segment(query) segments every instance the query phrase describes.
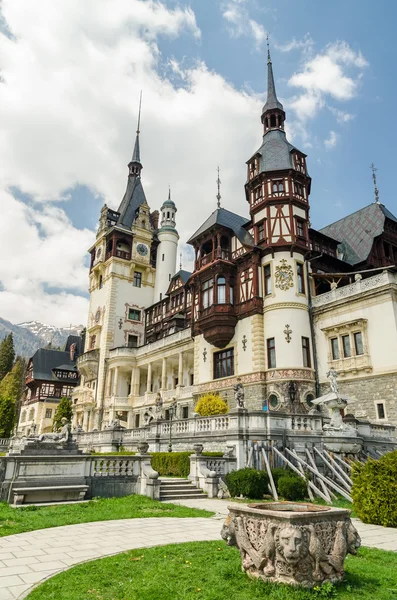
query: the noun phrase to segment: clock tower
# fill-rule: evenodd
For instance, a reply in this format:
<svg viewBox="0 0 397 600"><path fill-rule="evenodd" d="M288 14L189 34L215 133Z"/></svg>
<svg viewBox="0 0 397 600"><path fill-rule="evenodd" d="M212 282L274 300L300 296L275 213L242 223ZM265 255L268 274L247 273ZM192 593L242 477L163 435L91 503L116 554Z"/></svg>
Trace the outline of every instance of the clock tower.
<svg viewBox="0 0 397 600"><path fill-rule="evenodd" d="M261 250L260 278L262 282L266 363L267 399L271 398L269 408L294 403L305 403L306 398L314 392L314 378L312 344L309 314L309 296L306 258L309 251L309 199L311 180L307 172L306 155L287 141L284 125L286 116L283 106L277 97L270 54L268 48L268 84L267 97L261 116L263 135L261 146L247 162L248 168L245 189L254 231L255 243Z"/></svg>

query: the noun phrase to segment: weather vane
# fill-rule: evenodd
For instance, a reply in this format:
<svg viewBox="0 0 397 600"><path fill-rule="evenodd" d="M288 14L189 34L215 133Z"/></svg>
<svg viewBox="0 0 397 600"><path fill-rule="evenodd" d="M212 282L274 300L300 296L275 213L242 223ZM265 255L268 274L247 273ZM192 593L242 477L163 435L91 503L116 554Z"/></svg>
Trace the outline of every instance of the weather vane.
<svg viewBox="0 0 397 600"><path fill-rule="evenodd" d="M372 171L372 176L374 184L375 202L375 203L379 204L380 203L379 198L379 191L377 187L377 180L376 176L377 168L376 169L374 163L372 163L370 167Z"/></svg>
<svg viewBox="0 0 397 600"><path fill-rule="evenodd" d="M137 130L136 132L139 136L140 131L140 127L141 111L142 94L142 90L141 89L140 94L139 108L138 117Z"/></svg>
<svg viewBox="0 0 397 600"><path fill-rule="evenodd" d="M217 184L217 189L218 189L216 197L217 199L217 207L220 208L220 203L221 199L220 188L221 181L219 176L220 172L219 165L217 168L218 177L216 182Z"/></svg>

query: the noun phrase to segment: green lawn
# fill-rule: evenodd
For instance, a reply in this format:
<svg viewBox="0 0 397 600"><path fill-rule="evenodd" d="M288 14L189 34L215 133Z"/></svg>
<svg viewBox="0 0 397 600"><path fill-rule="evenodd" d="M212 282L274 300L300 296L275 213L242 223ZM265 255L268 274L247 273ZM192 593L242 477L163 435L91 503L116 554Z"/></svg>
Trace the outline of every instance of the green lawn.
<svg viewBox="0 0 397 600"><path fill-rule="evenodd" d="M155 517L209 517L214 514L207 511L154 501L144 496L135 495L118 498L112 498L108 499L100 498L84 503L42 507L29 506L15 509L4 503L0 503L0 537L23 532L64 525L106 520Z"/></svg>
<svg viewBox="0 0 397 600"><path fill-rule="evenodd" d="M241 560L237 549L228 547L222 542L198 542L130 551L119 555L82 564L58 575L41 585L28 596L28 600L312 600L319 598L334 598L338 600L397 600L397 553L361 548L357 557L346 558L346 581L341 584L311 591L253 581L240 571Z"/></svg>

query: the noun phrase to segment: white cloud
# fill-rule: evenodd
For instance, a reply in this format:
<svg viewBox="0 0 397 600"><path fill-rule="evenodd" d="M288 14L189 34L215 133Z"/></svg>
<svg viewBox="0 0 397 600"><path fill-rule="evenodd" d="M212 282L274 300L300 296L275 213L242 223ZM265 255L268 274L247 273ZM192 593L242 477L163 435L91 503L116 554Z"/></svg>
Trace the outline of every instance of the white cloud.
<svg viewBox="0 0 397 600"><path fill-rule="evenodd" d="M222 4L223 16L228 24L228 30L233 37L238 37L247 36L253 38L256 48L260 49L266 38L266 31L262 25L250 17L247 5L247 0L229 0Z"/></svg>
<svg viewBox="0 0 397 600"><path fill-rule="evenodd" d="M294 37L290 42L281 45L277 44L274 46L283 53L294 51L292 50L300 50L305 55L309 55L312 53L314 46L314 41L311 37L309 33L307 33L302 40L296 40Z"/></svg>
<svg viewBox="0 0 397 600"><path fill-rule="evenodd" d="M329 133L329 137L328 138L324 140L324 145L329 149L333 148L335 147L337 143L338 137L335 131L331 130Z"/></svg>
<svg viewBox="0 0 397 600"><path fill-rule="evenodd" d="M341 124L346 123L354 119L355 115L346 112L342 110L337 109L334 107L330 106L328 107L330 111L335 117L337 121L337 122Z"/></svg>
<svg viewBox="0 0 397 600"><path fill-rule="evenodd" d="M109 206L118 208L127 180L127 165L132 151L139 93L143 89L141 134L142 180L151 209L160 208L170 182L173 198L178 207L177 224L182 243L216 206L216 167L220 162L223 205L241 214L248 214L243 188L245 162L260 144L261 132L259 117L263 100L236 89L202 63L186 65L161 56L156 41L158 36L200 35L193 12L186 8L168 9L158 1L120 0L116 4L110 0L38 0L33 4L28 0L3 0L3 13L16 41L0 36L3 75L0 150L2 157L1 202L8 210L2 214L0 238L4 247L1 274L0 315L14 322L38 319L59 325L86 321L87 301L81 294L88 288L88 273L83 262L95 234L69 222L67 190L79 184L104 197ZM6 190L13 185L33 197L32 208L14 199ZM174 87L166 73L182 80L183 86ZM189 268L187 247L183 246L184 268ZM223 161L225 150L232 151L233 161ZM54 205L53 200L64 198L61 209ZM47 289L56 287L66 291L50 294Z"/></svg>

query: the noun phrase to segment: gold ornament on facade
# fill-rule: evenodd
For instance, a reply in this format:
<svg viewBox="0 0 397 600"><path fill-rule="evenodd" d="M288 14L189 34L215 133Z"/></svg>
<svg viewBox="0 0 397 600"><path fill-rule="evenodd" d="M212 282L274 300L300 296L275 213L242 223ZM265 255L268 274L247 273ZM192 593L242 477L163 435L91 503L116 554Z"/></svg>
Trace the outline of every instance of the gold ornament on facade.
<svg viewBox="0 0 397 600"><path fill-rule="evenodd" d="M293 271L291 266L287 263L286 259L282 259L279 265L276 266L275 275L275 281L276 279L275 287L285 291L293 287Z"/></svg>

